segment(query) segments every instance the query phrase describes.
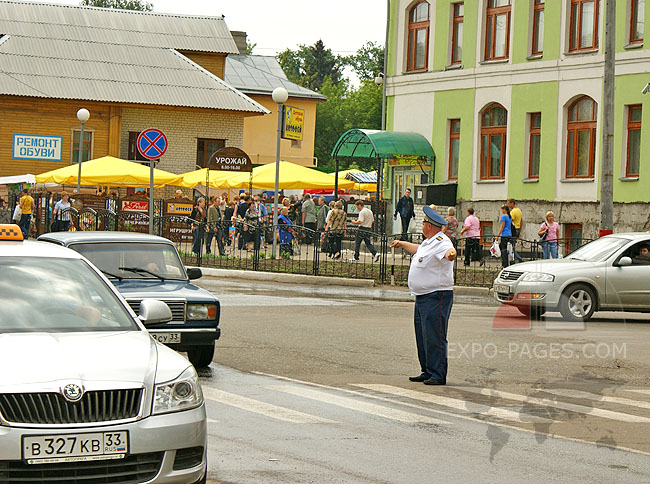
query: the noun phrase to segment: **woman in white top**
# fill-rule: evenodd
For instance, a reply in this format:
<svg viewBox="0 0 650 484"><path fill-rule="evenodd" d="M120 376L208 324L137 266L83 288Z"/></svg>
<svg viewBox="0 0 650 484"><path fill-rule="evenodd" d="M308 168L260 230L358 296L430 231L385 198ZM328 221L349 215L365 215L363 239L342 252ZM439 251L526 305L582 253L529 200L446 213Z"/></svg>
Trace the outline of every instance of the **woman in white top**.
<svg viewBox="0 0 650 484"><path fill-rule="evenodd" d="M70 208L69 195L67 192L63 191L61 194L61 199L57 201L53 209L53 220L58 222L58 231L68 231L70 226L70 216L69 212L62 213L62 211Z"/></svg>

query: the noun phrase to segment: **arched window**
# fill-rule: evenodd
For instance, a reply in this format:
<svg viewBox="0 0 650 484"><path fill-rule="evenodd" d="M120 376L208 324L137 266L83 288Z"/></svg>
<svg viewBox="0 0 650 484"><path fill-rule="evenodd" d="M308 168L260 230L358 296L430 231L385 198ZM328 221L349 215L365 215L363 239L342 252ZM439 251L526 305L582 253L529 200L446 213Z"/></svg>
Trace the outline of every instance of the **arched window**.
<svg viewBox="0 0 650 484"><path fill-rule="evenodd" d="M484 110L481 117L481 140L480 179L503 179L505 175L506 131L507 133L507 110L502 106L498 104L493 104Z"/></svg>
<svg viewBox="0 0 650 484"><path fill-rule="evenodd" d="M409 11L407 65L407 71L411 71L426 70L428 66L429 28L430 27L429 18L429 6L428 2L424 1L413 6Z"/></svg>
<svg viewBox="0 0 650 484"><path fill-rule="evenodd" d="M574 101L568 108L567 137L566 178L592 178L594 174L595 148L596 142L596 112L597 106L594 100L587 96L583 96Z"/></svg>

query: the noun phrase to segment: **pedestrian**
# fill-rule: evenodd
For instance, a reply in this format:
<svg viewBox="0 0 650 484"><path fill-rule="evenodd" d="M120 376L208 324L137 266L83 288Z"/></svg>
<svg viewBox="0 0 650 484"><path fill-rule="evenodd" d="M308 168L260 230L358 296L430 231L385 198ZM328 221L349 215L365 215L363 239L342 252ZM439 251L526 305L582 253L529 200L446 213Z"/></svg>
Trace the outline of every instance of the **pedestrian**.
<svg viewBox="0 0 650 484"><path fill-rule="evenodd" d="M236 233L237 243L236 247L241 251L244 247L244 231L245 227L244 222L245 216L249 206L248 200L249 200L248 196L244 194L239 197L241 198L237 206L235 215L237 220L237 229Z"/></svg>
<svg viewBox="0 0 650 484"><path fill-rule="evenodd" d="M454 207L448 207L448 215L446 219L447 225L443 227L442 231L449 237L455 247L457 247L457 237L458 221L455 217L456 212Z"/></svg>
<svg viewBox="0 0 650 484"><path fill-rule="evenodd" d="M260 246L260 230L262 218L261 211L259 204L259 198L256 202L249 199L249 205L244 218L244 242L247 250L259 250Z"/></svg>
<svg viewBox="0 0 650 484"><path fill-rule="evenodd" d="M326 203L324 197L319 197L318 202L318 209L316 225L316 229L319 235L322 234L326 223L327 216L329 209Z"/></svg>
<svg viewBox="0 0 650 484"><path fill-rule="evenodd" d="M374 220L374 216L371 210L365 207L363 200L357 200L355 205L359 211L358 219L350 222L359 227L356 233L355 240L355 249L354 258L349 261L354 262L359 261L361 244L363 241L373 257L373 262L378 262L380 256L372 244L371 239L371 230Z"/></svg>
<svg viewBox="0 0 650 484"><path fill-rule="evenodd" d="M335 203L333 208L328 216L328 221L325 228L329 243L329 255L334 259L341 259L341 247L342 241L345 231L347 216L346 212L343 209L343 202L338 199Z"/></svg>
<svg viewBox="0 0 650 484"><path fill-rule="evenodd" d="M19 203L21 211L21 216L19 226L23 234L23 238L27 239L29 232L32 217L32 213L34 209L34 199L30 196L27 187L22 192L22 196Z"/></svg>
<svg viewBox="0 0 650 484"><path fill-rule="evenodd" d="M175 192L175 199L181 199L183 198L183 194L182 190L178 189Z"/></svg>
<svg viewBox="0 0 650 484"><path fill-rule="evenodd" d="M205 228L205 224L204 224L206 217L205 200L203 197L199 197L191 213L190 217L192 220L192 229L193 239L192 252L196 254L197 256L201 254L202 250L202 242L204 238Z"/></svg>
<svg viewBox="0 0 650 484"><path fill-rule="evenodd" d="M512 219L510 215L508 206L505 204L501 206L501 216L499 220L500 224L499 230L496 236L499 240L499 247L501 251L501 256L502 268L506 268L509 264L508 245L511 241L512 237Z"/></svg>
<svg viewBox="0 0 650 484"><path fill-rule="evenodd" d="M288 216L288 207L283 206L278 217L278 240L280 247L280 254L283 255L292 256L293 254L292 242L293 238L293 224Z"/></svg>
<svg viewBox="0 0 650 484"><path fill-rule="evenodd" d="M465 236L465 243L464 266L469 266L472 260L480 260L480 265L484 265L484 263L480 248L480 220L475 216L473 207L467 208L467 215L464 221L464 225L460 234Z"/></svg>
<svg viewBox="0 0 650 484"><path fill-rule="evenodd" d="M310 245L314 237L314 233L316 229L316 220L315 205L309 193L303 195L303 201L301 210L302 216L302 221L301 225L305 228L305 244Z"/></svg>
<svg viewBox="0 0 650 484"><path fill-rule="evenodd" d="M235 210L235 206L234 199L228 202L224 212L224 236L225 242L229 247L232 243L230 233L230 227L233 226L233 222Z"/></svg>
<svg viewBox="0 0 650 484"><path fill-rule="evenodd" d="M412 256L408 277L408 284L411 294L415 296L414 323L417 350L421 371L420 375L408 378L413 382L422 382L427 385L445 385L447 378L447 328L453 302L453 269L456 251L448 237L440 231L446 222L438 213L426 205L423 209L424 214L422 232L425 239L420 245L400 240L391 241L391 247L401 247Z"/></svg>
<svg viewBox="0 0 650 484"><path fill-rule="evenodd" d="M409 240L408 235L408 229L410 221L415 218L414 204L411 195L411 189L407 187L402 197L401 197L396 205L394 216L395 221L397 217L398 212L401 219L402 232L400 240Z"/></svg>
<svg viewBox="0 0 650 484"><path fill-rule="evenodd" d="M545 221L540 226L538 233L539 237L545 237L542 243L543 259L547 259L551 258L556 259L558 258L558 249L559 225L554 218L554 212L548 211L545 216Z"/></svg>
<svg viewBox="0 0 650 484"><path fill-rule="evenodd" d="M219 255L223 257L224 253L222 223L224 216L221 207L221 201L220 197L212 197L212 202L207 211L207 223L205 239L206 247L206 254L211 254L211 249L212 239L216 238Z"/></svg>
<svg viewBox="0 0 650 484"><path fill-rule="evenodd" d="M516 249L516 245L521 233L523 226L523 218L522 211L516 205L516 200L513 198L509 198L507 202L512 220L512 238L511 242L513 253L514 258L516 262L523 262L523 258L517 253Z"/></svg>
<svg viewBox="0 0 650 484"><path fill-rule="evenodd" d="M70 215L68 210L70 209L69 195L66 191L62 191L60 200L55 203L53 210L53 218L56 231L68 231L70 226Z"/></svg>

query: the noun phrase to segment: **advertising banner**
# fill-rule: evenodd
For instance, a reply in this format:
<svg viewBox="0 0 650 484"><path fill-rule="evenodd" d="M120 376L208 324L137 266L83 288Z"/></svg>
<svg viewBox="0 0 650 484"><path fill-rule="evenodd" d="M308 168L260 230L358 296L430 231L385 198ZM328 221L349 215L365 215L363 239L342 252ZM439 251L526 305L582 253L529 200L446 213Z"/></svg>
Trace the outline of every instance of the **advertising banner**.
<svg viewBox="0 0 650 484"><path fill-rule="evenodd" d="M62 155L62 137L56 136L49 136L22 134L13 134L12 157L14 159L44 160L49 161L61 161Z"/></svg>
<svg viewBox="0 0 650 484"><path fill-rule="evenodd" d="M289 106L284 106L284 113L281 137L285 139L298 140L303 140L304 115L304 111L305 110Z"/></svg>

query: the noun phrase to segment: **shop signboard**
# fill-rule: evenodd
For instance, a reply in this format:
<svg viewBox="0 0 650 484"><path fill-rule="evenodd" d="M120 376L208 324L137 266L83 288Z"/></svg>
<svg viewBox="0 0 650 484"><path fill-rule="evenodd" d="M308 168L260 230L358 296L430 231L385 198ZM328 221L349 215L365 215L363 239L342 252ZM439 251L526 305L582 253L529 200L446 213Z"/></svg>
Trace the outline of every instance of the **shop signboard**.
<svg viewBox="0 0 650 484"><path fill-rule="evenodd" d="M191 243L193 239L191 226L185 217L190 217L193 209L193 204L191 200L186 198L172 198L164 201L164 214L166 217L165 228L165 232L164 236L175 243Z"/></svg>
<svg viewBox="0 0 650 484"><path fill-rule="evenodd" d="M121 212L119 219L118 226L120 231L127 231L134 232L149 233L149 219L148 214L149 204L149 200L141 197L128 197L121 200Z"/></svg>
<svg viewBox="0 0 650 484"><path fill-rule="evenodd" d="M13 133L12 156L13 159L43 160L48 161L61 161L62 157L62 137L58 136L48 136L24 134L17 134Z"/></svg>
<svg viewBox="0 0 650 484"><path fill-rule="evenodd" d="M234 147L224 147L217 151L210 157L208 165L208 170L217 170L239 172L252 172L252 162L249 156L241 149Z"/></svg>
<svg viewBox="0 0 650 484"><path fill-rule="evenodd" d="M285 139L296 140L303 140L304 116L304 111L305 110L289 106L284 106L284 112L281 137Z"/></svg>

